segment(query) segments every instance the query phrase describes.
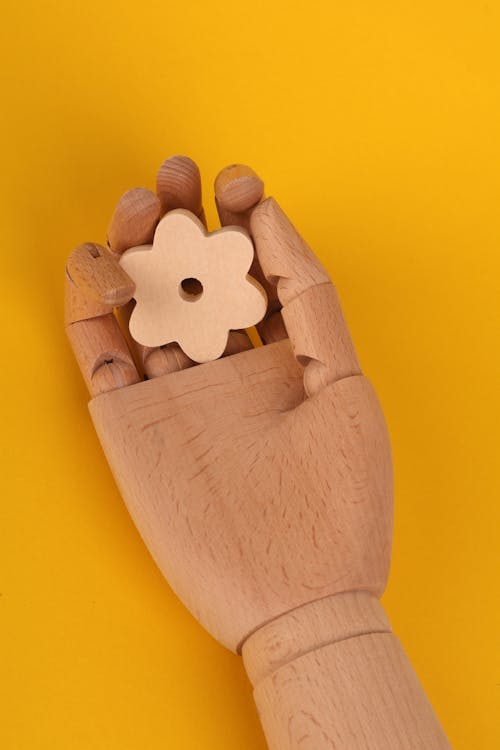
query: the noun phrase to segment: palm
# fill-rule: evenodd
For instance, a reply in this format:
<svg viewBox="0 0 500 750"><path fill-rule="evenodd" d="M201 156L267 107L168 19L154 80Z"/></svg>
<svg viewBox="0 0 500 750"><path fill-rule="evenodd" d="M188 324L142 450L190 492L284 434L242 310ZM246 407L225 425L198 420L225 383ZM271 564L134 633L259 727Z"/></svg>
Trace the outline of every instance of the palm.
<svg viewBox="0 0 500 750"><path fill-rule="evenodd" d="M385 512L386 497L379 489L387 487L389 466L374 463L374 454L386 436L365 378L353 378L324 389L314 400L304 400L301 369L285 341L100 396L90 404L95 425L130 512L157 564L185 604L216 638L236 651L248 634L261 624L307 600L344 590L369 589L379 594L384 588L390 536L390 513ZM349 405L364 412L366 426L361 435L346 408L344 383L349 383ZM341 443L351 443L348 461L338 449ZM358 455L359 465L352 465Z"/></svg>

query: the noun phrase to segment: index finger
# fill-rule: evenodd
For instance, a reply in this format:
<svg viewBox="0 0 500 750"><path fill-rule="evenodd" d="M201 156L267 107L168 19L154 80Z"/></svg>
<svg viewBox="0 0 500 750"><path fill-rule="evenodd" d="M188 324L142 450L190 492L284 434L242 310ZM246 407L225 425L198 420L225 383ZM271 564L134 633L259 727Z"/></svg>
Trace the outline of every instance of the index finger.
<svg viewBox="0 0 500 750"><path fill-rule="evenodd" d="M252 232L260 265L268 281L276 285L284 322L296 357L305 367L304 388L309 397L313 395L326 385L337 380L362 373L342 310L337 292L327 272L273 198L268 198L255 207L250 220Z"/></svg>

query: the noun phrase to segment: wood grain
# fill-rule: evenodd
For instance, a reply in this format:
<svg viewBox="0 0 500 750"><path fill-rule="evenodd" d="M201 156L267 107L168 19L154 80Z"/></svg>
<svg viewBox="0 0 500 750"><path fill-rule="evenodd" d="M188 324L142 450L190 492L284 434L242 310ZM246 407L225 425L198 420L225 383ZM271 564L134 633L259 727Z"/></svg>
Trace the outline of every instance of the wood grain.
<svg viewBox="0 0 500 750"><path fill-rule="evenodd" d="M96 243L86 243L77 247L70 255L67 262L67 272L70 278L84 295L104 305L112 307L124 305L132 298L135 290L135 284L120 266L117 258L106 248Z"/></svg>
<svg viewBox="0 0 500 750"><path fill-rule="evenodd" d="M310 287L330 281L328 274L320 262L273 198L268 198L256 206L251 215L250 223L251 233L256 245L257 255L263 271L268 281L277 286L280 303L284 305Z"/></svg>
<svg viewBox="0 0 500 750"><path fill-rule="evenodd" d="M342 593L314 601L290 611L264 625L249 636L241 648L246 671L253 685L257 686L263 680L286 664L295 660L301 656L331 643L360 635L378 632L391 632L391 626L382 606L376 597L365 591L355 591Z"/></svg>
<svg viewBox="0 0 500 750"><path fill-rule="evenodd" d="M140 382L140 377L114 314L110 313L106 315L76 322L69 325L66 329L67 334L84 379L91 395L95 396L108 391Z"/></svg>
<svg viewBox="0 0 500 750"><path fill-rule="evenodd" d="M175 155L164 161L158 170L156 182L156 191L161 204L161 216L174 209L181 208L191 211L205 224L202 203L201 178L199 168L193 160L183 155Z"/></svg>
<svg viewBox="0 0 500 750"><path fill-rule="evenodd" d="M262 200L264 193L264 183L250 167L240 164L233 164L224 168L218 175L214 184L214 189L219 213L222 213L224 217L221 223L225 225L236 224L241 225L242 216L248 212L258 203Z"/></svg>
<svg viewBox="0 0 500 750"><path fill-rule="evenodd" d="M324 646L309 652L286 664L267 677L256 687L254 694L259 714L269 746L273 750L447 750L451 747L398 639L392 633L377 633L357 636Z"/></svg>
<svg viewBox="0 0 500 750"><path fill-rule="evenodd" d="M66 271L64 281L64 293L65 297L64 304L64 311L65 327L78 321L103 316L112 312L112 306L98 301L93 297L84 292L76 286Z"/></svg>
<svg viewBox="0 0 500 750"><path fill-rule="evenodd" d="M384 589L389 564L392 521L392 492L390 454L385 424L370 383L363 377L348 378L326 387L313 399L303 400L302 369L294 357L287 340L100 396L89 404L93 420L128 507L149 548L171 585L204 626L231 649L237 650L250 633L273 618L304 603L345 590L367 590L379 595ZM141 477L149 477L146 488Z"/></svg>
<svg viewBox="0 0 500 750"><path fill-rule="evenodd" d="M254 696L269 746L273 750L319 750L330 748L341 750L449 750L450 745L400 644L392 633L389 621L379 601L364 590L339 594L312 602L276 618L253 633L243 645L243 657L247 673L254 686Z"/></svg>
<svg viewBox="0 0 500 750"><path fill-rule="evenodd" d="M306 393L311 396L329 383L341 378L361 373L361 369L341 307L337 292L324 268L275 201L270 197L256 207L251 217L251 226L259 261L268 281L276 284L280 301L283 306L281 312L287 332L298 360L305 366L304 381Z"/></svg>
<svg viewBox="0 0 500 750"><path fill-rule="evenodd" d="M251 218L252 214L256 207L264 198L264 183L256 173L248 165L238 164L232 164L221 170L217 176L214 184L215 198L219 217L222 226L233 225L243 227L252 237ZM256 326L263 343L273 343L287 337L286 331L280 315L281 305L275 284L268 281L260 265L256 254L249 273L264 287L268 300L268 306L265 318Z"/></svg>
<svg viewBox="0 0 500 750"><path fill-rule="evenodd" d="M127 191L119 200L110 222L107 234L109 248L116 254L120 254L130 247L151 243L160 217L161 207L160 200L152 191L139 187Z"/></svg>
<svg viewBox="0 0 500 750"><path fill-rule="evenodd" d="M145 370L160 376L142 383L117 323L101 300L111 298L100 291L90 303L66 275L68 335L89 388L94 396L89 407L99 438L128 508L150 552L173 589L203 626L225 646L242 654L270 750L446 750L448 742L378 600L386 586L391 554L393 488L391 454L386 425L374 390L361 371L335 289L324 269L273 199L262 200L262 185L240 165L230 180L230 170L218 181L218 205L225 221L233 211L239 223L250 227L267 284L277 289L273 307L267 310L270 338L284 335L283 321L290 338L194 367L174 345L157 349L137 348ZM159 178L163 209L182 193L175 180L189 186L188 197L198 206L199 173L187 162L165 161ZM115 216L113 249L129 247L133 197L128 196ZM142 235L157 224L158 204L144 194ZM74 271L83 288L100 289L92 280L92 267ZM226 353L247 345L237 332ZM116 288L116 284L102 282L102 289Z"/></svg>

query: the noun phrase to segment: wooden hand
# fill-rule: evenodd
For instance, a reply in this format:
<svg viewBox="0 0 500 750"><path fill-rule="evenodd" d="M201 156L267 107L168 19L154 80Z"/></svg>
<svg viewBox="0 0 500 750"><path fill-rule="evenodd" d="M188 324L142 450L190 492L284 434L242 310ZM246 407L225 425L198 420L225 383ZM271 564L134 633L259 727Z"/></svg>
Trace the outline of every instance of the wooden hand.
<svg viewBox="0 0 500 750"><path fill-rule="evenodd" d="M216 200L222 225L237 224L250 230L257 252L252 274L266 284L270 308L258 329L265 345L253 349L245 333L234 333L224 358L194 367L175 344L152 350L139 347L133 358L112 311L112 305L128 303L134 287L112 257L129 247L150 242L159 217L172 208L187 208L202 217L199 171L186 157L175 157L161 165L157 195L138 189L125 195L117 207L108 235L108 249L77 249L67 265L67 322L69 338L93 397L89 407L100 440L128 508L150 552L174 590L199 621L222 643L243 655L270 747L277 748L447 748L447 741L378 601L385 587L389 568L392 528L392 474L389 442L383 416L372 386L361 372L335 289L326 272L273 199L263 199L263 183L250 169L239 166L225 168L216 180ZM142 382L136 362L150 379Z"/></svg>

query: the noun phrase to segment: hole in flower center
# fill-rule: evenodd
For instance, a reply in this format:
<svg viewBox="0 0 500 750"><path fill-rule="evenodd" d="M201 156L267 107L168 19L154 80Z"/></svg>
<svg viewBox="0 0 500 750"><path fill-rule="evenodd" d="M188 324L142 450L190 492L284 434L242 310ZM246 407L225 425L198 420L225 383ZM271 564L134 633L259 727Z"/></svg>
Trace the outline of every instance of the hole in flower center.
<svg viewBox="0 0 500 750"><path fill-rule="evenodd" d="M203 285L198 279L191 277L182 280L179 286L179 294L185 301L194 302L201 298L203 291Z"/></svg>

